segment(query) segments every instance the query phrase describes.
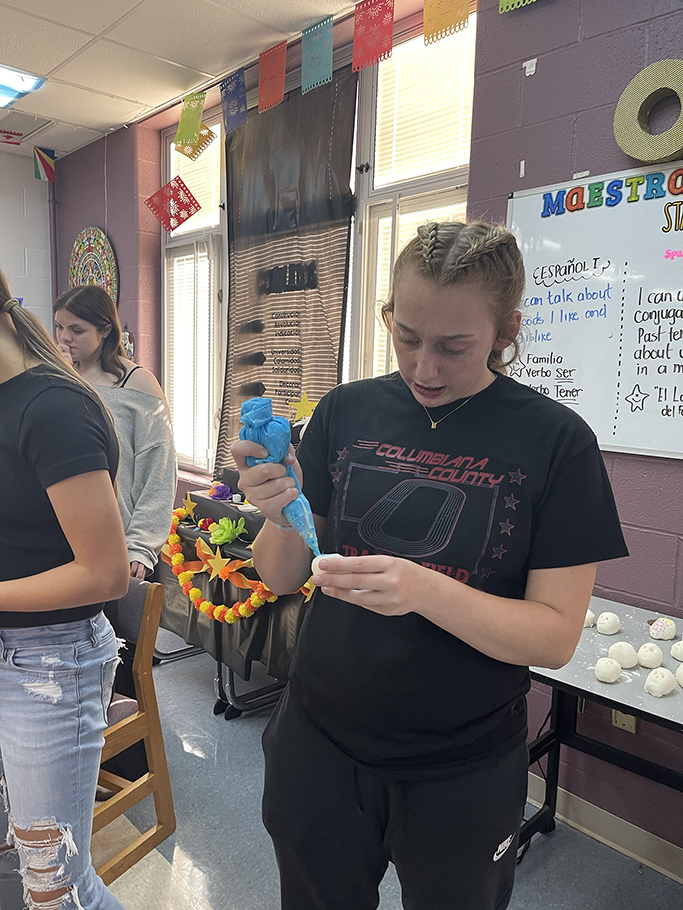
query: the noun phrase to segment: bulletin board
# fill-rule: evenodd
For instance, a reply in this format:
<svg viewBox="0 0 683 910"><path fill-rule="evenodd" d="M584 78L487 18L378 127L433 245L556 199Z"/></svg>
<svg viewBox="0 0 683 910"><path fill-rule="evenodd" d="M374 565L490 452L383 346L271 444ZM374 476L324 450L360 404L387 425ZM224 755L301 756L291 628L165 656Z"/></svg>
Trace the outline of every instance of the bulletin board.
<svg viewBox="0 0 683 910"><path fill-rule="evenodd" d="M683 161L657 165L512 194L508 206L508 226L516 236L523 253L527 277L521 326L522 358L510 368L510 375L578 412L594 430L603 449L683 459Z"/></svg>

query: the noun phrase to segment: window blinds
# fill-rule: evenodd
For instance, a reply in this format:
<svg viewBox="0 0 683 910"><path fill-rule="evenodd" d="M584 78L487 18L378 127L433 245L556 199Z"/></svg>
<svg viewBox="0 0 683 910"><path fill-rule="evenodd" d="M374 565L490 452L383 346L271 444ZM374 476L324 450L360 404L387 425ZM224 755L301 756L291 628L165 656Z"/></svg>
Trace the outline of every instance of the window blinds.
<svg viewBox="0 0 683 910"><path fill-rule="evenodd" d="M426 47L421 35L394 48L392 56L379 64L374 179L375 188L467 165L469 161L473 90L476 17L474 13L470 18L468 28Z"/></svg>
<svg viewBox="0 0 683 910"><path fill-rule="evenodd" d="M208 242L198 242L185 246L168 249L166 259L167 318L167 396L172 417L175 443L180 461L205 469L209 468L213 450L212 416L214 356L213 309L215 286L215 260L211 254Z"/></svg>

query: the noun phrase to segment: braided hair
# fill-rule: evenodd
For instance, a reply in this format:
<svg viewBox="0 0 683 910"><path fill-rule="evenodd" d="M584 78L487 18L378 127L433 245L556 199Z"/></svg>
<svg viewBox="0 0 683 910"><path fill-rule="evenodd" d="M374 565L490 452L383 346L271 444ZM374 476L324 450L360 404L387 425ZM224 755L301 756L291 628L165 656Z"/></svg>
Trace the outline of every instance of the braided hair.
<svg viewBox="0 0 683 910"><path fill-rule="evenodd" d="M403 249L395 262L390 293L380 312L383 322L391 330L395 289L405 268L412 268L421 276L432 280L439 286L477 284L487 293L499 339L509 343L507 351L491 350L488 360L488 368L501 372L519 356L520 348L516 333L512 328L514 314L518 311L525 285L525 276L522 258L515 237L502 225L493 225L479 220L468 223L456 222L430 222L420 226L416 234Z"/></svg>

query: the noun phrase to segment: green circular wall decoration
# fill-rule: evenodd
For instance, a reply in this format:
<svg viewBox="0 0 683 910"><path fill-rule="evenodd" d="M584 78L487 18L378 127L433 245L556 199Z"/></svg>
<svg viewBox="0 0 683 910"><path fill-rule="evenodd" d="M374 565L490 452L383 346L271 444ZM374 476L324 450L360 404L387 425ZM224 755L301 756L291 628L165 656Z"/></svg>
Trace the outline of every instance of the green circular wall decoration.
<svg viewBox="0 0 683 910"><path fill-rule="evenodd" d="M641 71L631 80L618 101L614 117L614 135L618 144L627 155L646 163L655 163L673 160L683 156L683 60L669 59L655 62ZM649 130L649 115L657 102L668 96L677 96L682 106L681 114L671 128L658 135L653 135Z"/></svg>

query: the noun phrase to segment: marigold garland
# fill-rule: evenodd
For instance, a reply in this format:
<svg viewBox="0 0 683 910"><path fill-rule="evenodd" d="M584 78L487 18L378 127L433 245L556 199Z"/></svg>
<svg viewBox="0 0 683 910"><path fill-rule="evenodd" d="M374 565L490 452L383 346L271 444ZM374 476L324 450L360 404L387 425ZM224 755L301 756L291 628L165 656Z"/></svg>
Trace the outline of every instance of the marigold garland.
<svg viewBox="0 0 683 910"><path fill-rule="evenodd" d="M278 597L263 582L249 579L241 573L240 569L253 567L253 560L222 560L219 546L215 554L201 538L197 540L196 547L199 560L195 562L186 562L180 537L177 533L178 524L189 515L188 511L182 507L173 511L170 533L162 552L162 559L169 564L184 594L188 596L197 610L219 622L231 624L244 617L252 616L265 602L274 603ZM212 579L216 575L224 581L229 581L238 587L252 590L244 602L237 602L231 607L216 605L204 597L200 589L194 586L193 580L196 573L209 570ZM219 525L208 518L201 521L202 530L210 532ZM312 595L314 587L309 581L299 590L306 595L307 602Z"/></svg>

